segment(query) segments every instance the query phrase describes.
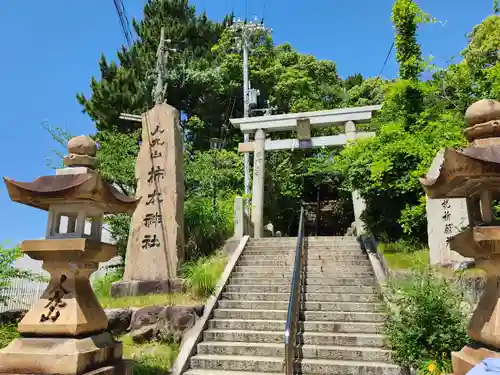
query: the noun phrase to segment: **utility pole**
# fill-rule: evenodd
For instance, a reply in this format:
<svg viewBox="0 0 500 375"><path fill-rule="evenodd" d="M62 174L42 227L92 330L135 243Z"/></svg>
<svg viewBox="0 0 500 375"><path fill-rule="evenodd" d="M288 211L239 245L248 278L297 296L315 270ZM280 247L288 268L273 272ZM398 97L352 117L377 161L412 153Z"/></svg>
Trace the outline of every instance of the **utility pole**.
<svg viewBox="0 0 500 375"><path fill-rule="evenodd" d="M239 19L233 23L230 28L241 37L241 45L243 52L243 91L244 113L245 118L250 116L250 94L252 90L254 90L252 98L256 98L258 94L258 90L252 89L250 87L248 64L248 59L250 51L250 37L257 32L271 32L272 30L265 27L263 22L257 23L242 21ZM247 197L250 193L250 153L244 153L244 192ZM244 143L248 143L250 139L249 134L245 133L244 136ZM248 204L245 205L247 212L249 211ZM248 202L248 198L245 200Z"/></svg>
<svg viewBox="0 0 500 375"><path fill-rule="evenodd" d="M156 84L153 90L152 94L155 104L161 104L166 102L166 96L167 84L166 80L168 73L167 65L169 56L169 52L177 52L177 49L167 47L167 44L171 43L171 39L165 39L165 29L163 26L161 29L160 41L158 46L157 53L156 70L155 68L156 76Z"/></svg>
<svg viewBox="0 0 500 375"><path fill-rule="evenodd" d="M174 48L169 48L168 44L172 42L170 39L165 39L165 28L162 27L156 56L157 58L155 70L155 81L156 83L152 91L152 96L155 104L161 104L166 102L166 95L168 71L167 66L169 56L169 52L178 52L178 50ZM124 113L120 113L119 119L127 122L138 123L142 123L142 117L139 115L135 115Z"/></svg>

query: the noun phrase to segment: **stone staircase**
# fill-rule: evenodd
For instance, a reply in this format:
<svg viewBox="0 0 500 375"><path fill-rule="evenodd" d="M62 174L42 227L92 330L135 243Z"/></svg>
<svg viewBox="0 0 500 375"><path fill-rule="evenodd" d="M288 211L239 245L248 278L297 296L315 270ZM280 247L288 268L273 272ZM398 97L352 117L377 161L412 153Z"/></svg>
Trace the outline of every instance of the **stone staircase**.
<svg viewBox="0 0 500 375"><path fill-rule="evenodd" d="M361 251L355 239L348 237L308 237L305 281L302 296L300 331L300 359L296 366L295 373L325 375L401 375L403 371L391 361L391 352L384 348L382 330L384 315L379 297L374 287L375 281L369 260ZM250 239L232 274L201 342L198 346L197 354L191 358L191 367L185 375L219 375L282 374L284 370L284 345L283 341L296 243L296 238Z"/></svg>

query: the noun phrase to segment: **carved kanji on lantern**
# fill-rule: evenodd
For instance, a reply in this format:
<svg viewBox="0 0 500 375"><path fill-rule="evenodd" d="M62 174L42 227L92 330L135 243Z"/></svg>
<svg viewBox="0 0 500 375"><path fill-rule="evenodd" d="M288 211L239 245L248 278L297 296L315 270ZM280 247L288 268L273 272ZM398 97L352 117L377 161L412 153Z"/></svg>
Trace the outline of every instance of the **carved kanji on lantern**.
<svg viewBox="0 0 500 375"><path fill-rule="evenodd" d="M453 375L464 375L475 365L488 357L500 357L500 331L500 327L497 323L500 319L500 291L498 282L500 275L500 221L495 219L493 211L493 201L500 198L500 102L489 100L481 100L468 108L465 117L468 127L465 131L465 136L470 143L469 147L459 151L452 149L443 149L436 156L426 177L422 178L421 182L427 195L431 198L466 198L469 218L469 226L461 232L449 238L450 248L463 256L475 259L476 267L484 269L487 275L485 290L469 324L468 333L476 345L466 346L459 352L452 353Z"/></svg>

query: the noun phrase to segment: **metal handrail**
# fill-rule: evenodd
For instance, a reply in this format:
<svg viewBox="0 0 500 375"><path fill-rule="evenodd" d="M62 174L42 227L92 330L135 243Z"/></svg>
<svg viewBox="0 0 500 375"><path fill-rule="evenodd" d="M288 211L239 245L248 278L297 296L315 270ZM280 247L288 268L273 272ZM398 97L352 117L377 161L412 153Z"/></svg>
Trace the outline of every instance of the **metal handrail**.
<svg viewBox="0 0 500 375"><path fill-rule="evenodd" d="M297 329L299 318L301 295L302 276L303 274L302 269L304 250L304 206L302 205L300 213L299 225L293 271L287 317L284 336L285 352L285 375L292 375L296 356L297 334Z"/></svg>

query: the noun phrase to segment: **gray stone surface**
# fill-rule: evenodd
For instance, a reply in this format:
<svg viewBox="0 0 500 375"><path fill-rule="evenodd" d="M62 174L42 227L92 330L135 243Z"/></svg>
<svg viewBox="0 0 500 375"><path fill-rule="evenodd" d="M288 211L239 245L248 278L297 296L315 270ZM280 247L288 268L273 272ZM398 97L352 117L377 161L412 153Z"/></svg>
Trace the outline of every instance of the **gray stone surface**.
<svg viewBox="0 0 500 375"><path fill-rule="evenodd" d="M467 208L465 199L431 199L427 198L426 207L428 226L428 241L430 252L430 263L433 265L440 265L447 266L457 262L468 260L459 254L450 250L448 240L452 236L460 232L462 228L468 225L468 219Z"/></svg>
<svg viewBox="0 0 500 375"><path fill-rule="evenodd" d="M132 315L129 329L132 331L140 328L145 326L149 326L157 323L160 315L165 308L164 306L150 306L141 308L135 310Z"/></svg>
<svg viewBox="0 0 500 375"><path fill-rule="evenodd" d="M298 372L314 374L346 374L401 375L404 371L392 362L391 352L385 348L383 329L385 317L380 298L374 286L375 280L368 258L361 250L353 237L311 239L308 250L308 258L316 262L307 266L306 285L304 289L304 308L300 315L302 369L296 368ZM283 333L285 327L290 289L292 262L296 239L251 239L242 254L203 333L203 341L198 344L196 355L191 356L189 369L185 375L236 375L249 375L253 373L283 373L283 360L284 356ZM353 276L357 271L360 276Z"/></svg>
<svg viewBox="0 0 500 375"><path fill-rule="evenodd" d="M105 312L108 319L108 331L114 334L121 334L125 332L129 329L131 321L132 314L132 310L127 308L121 309L105 309Z"/></svg>
<svg viewBox="0 0 500 375"><path fill-rule="evenodd" d="M166 282L177 279L178 268L182 262L184 254L184 179L182 135L180 129L180 115L176 109L166 104L157 104L153 109L144 114L142 124L142 143L136 163L137 193L141 200L132 217L123 282L165 282L157 288L151 288L147 293L163 292L168 284ZM141 291L139 286L137 289L128 288L129 292L134 290Z"/></svg>
<svg viewBox="0 0 500 375"><path fill-rule="evenodd" d="M157 329L155 324L152 325L144 326L136 329L131 332L131 336L133 341L138 344L141 344L152 340L156 337L157 333Z"/></svg>
<svg viewBox="0 0 500 375"><path fill-rule="evenodd" d="M141 280L121 281L112 284L111 295L116 298L127 296L138 296L152 294L165 294L175 292L181 292L183 289L183 283L181 279L175 279L173 280L165 280L155 281Z"/></svg>

